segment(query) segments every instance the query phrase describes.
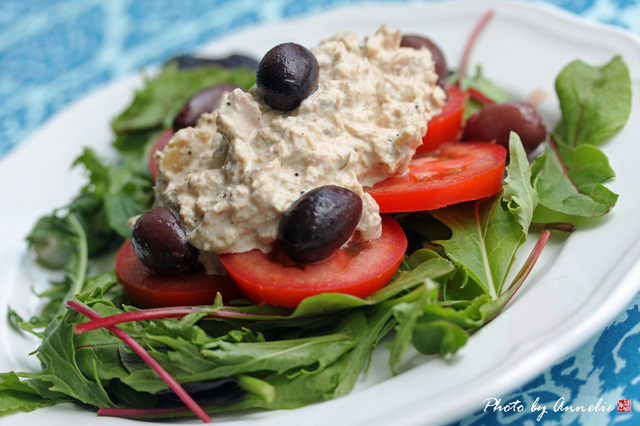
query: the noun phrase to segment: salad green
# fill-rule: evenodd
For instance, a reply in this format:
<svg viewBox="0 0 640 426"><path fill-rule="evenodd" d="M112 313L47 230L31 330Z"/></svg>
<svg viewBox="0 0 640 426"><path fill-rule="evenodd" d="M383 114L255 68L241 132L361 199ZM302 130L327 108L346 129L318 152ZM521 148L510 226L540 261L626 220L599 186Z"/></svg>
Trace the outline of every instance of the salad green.
<svg viewBox="0 0 640 426"><path fill-rule="evenodd" d="M27 239L42 265L64 269L66 277L41 295L48 302L38 315L26 320L13 310L8 318L15 327L35 334L43 340L35 352L43 367L40 372L10 372L0 374L0 414L71 402L99 410L99 414L150 419L190 416L192 412L168 392L168 385L143 359L108 328L116 325L143 348L208 412L254 408L279 409L296 407L349 394L376 346L386 337L390 350L389 367L397 373L403 356L411 346L426 354L454 355L476 331L498 315L528 275L549 236L547 229L568 229L557 221L571 221L579 228L578 218L604 215L613 207L618 197L602 185L615 176L604 154L597 147L621 128L630 115L631 86L628 69L619 57L600 68L573 61L559 74L556 87L563 114L543 152L531 167L517 134L510 135L509 161L502 193L482 200L451 206L436 211L398 215L397 220L429 247L410 252L389 284L365 299L343 294L323 294L307 298L295 309L250 305L227 307L220 298L213 306L142 310L130 305L113 271L89 277L90 260L111 250L129 236L128 219L151 207L152 182L146 163L152 140L169 123L179 106L196 91L215 83L234 83L246 88L254 83L254 75L242 69L228 70L211 66L185 72L168 65L137 94L132 105L111 123L116 135L114 146L122 153L122 162L108 165L87 148L75 162L88 170L89 182L71 203L38 221ZM541 238L514 278L510 272L528 235ZM90 331L87 319L80 311L115 322ZM488 84L484 78L477 79L479 91Z"/></svg>
<svg viewBox="0 0 640 426"><path fill-rule="evenodd" d="M592 67L580 61L574 61L562 70L555 83L562 113L561 119L552 132L552 141L547 144L544 154L538 157L533 167L535 179L535 186L540 198L541 205L555 212L580 217L595 217L604 215L615 205L618 196L602 185L615 176L606 156L597 148L623 127L630 115L631 93L629 87L630 77L628 69L620 57L616 57L602 67Z"/></svg>

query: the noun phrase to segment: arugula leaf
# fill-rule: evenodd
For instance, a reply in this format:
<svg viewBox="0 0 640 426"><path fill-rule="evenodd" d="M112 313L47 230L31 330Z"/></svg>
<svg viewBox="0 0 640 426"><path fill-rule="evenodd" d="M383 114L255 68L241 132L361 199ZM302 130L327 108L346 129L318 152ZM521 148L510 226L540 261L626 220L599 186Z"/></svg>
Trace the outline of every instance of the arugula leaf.
<svg viewBox="0 0 640 426"><path fill-rule="evenodd" d="M27 238L36 248L45 241L46 245L53 244L62 247L69 255L65 268L65 276L63 280L58 282L53 282L51 288L39 296L50 299L38 315L34 316L27 322L23 321L14 311L10 311L10 318L14 326L41 337L44 335L39 330L45 327L55 318L65 312L64 301L82 291L86 278L88 263L88 245L85 232L75 215L70 213L63 217L51 216L40 219L32 232Z"/></svg>
<svg viewBox="0 0 640 426"><path fill-rule="evenodd" d="M42 371L35 373L20 373L19 377L34 379L52 384L48 390L62 393L84 403L97 407L114 406L104 388L96 376L98 371L90 372L95 380L88 379L79 368L75 360L75 349L73 327L78 321L79 314L72 312L67 312L64 316L52 321L47 331L46 336L37 350L37 354L43 366Z"/></svg>
<svg viewBox="0 0 640 426"><path fill-rule="evenodd" d="M36 380L29 380L21 381L16 373L11 372L9 373L0 373L0 414L6 414L18 411L32 411L38 408L56 405L60 403L69 402L73 401L70 397L64 394L49 391L43 383Z"/></svg>
<svg viewBox="0 0 640 426"><path fill-rule="evenodd" d="M26 238L27 242L34 251L36 255L36 261L41 265L47 268L54 269L62 269L68 262L69 258L74 250L76 235L70 227L65 219L55 214L40 218Z"/></svg>
<svg viewBox="0 0 640 426"><path fill-rule="evenodd" d="M206 409L214 411L253 407L270 408L292 408L343 395L351 391L373 348L393 328L392 309L399 301L395 296L434 276L443 276L451 273L452 265L448 260L434 256L423 262L416 262L414 270L406 271L396 278L394 290L380 294L341 315L331 316L321 321L314 318L297 317L294 330L280 322L268 324L262 322L240 328L228 326L227 321L202 318L208 311L188 315L180 320L153 320L119 325L144 346L181 383L204 382L217 378L240 376L241 381L260 385L243 401L228 407L213 406ZM43 372L20 374L31 379L52 383L50 391L61 392L85 403L100 407L110 407L117 403L105 397L104 391L153 408L157 401L151 394L167 386L119 340L101 329L80 335L73 334L73 327L83 319L79 316L68 313L53 323L37 353L43 364ZM115 276L110 273L87 281L88 292L78 297L103 315L112 315L123 311L103 298L114 284ZM74 389L64 388L66 382Z"/></svg>
<svg viewBox="0 0 640 426"><path fill-rule="evenodd" d="M417 350L425 354L454 354L460 348L466 344L469 336L465 330L451 322L443 320L436 320L427 322L418 322L413 331L413 343Z"/></svg>
<svg viewBox="0 0 640 426"><path fill-rule="evenodd" d="M523 239L525 239L531 223L534 212L538 202L538 195L531 184L531 169L525 151L521 149L522 145L519 136L512 132L510 135L509 145L510 151L509 163L506 167L507 174L503 188L503 199L506 203L507 207L521 227L523 235Z"/></svg>
<svg viewBox="0 0 640 426"><path fill-rule="evenodd" d="M401 362L401 357L409 348L412 342L415 328L418 319L423 313L424 306L437 301L439 286L431 280L428 280L418 289L413 292L413 298L416 300L409 300L398 303L393 308L393 314L397 322L395 329L396 333L393 342L389 347L390 351L389 364L392 372L397 375L397 365Z"/></svg>
<svg viewBox="0 0 640 426"><path fill-rule="evenodd" d="M552 140L547 145L544 154L539 157L533 167L534 185L539 194L541 206L562 214L579 217L597 217L606 214L616 203L618 196L602 185L615 176L606 156L595 146L603 143L622 128L628 119L631 111L631 83L628 69L620 57L616 57L602 67L594 67L576 60L562 70L555 82L563 116L552 133Z"/></svg>
<svg viewBox="0 0 640 426"><path fill-rule="evenodd" d="M444 247L448 257L458 265L463 266L470 278L495 300L500 295L508 273L518 249L525 241L534 208L537 202L536 194L531 187L529 168L525 152L518 136L512 133L510 140L510 155L511 161L507 169L508 174L506 188L501 196L495 196L469 203L460 204L433 211L432 215L450 228L453 235L447 240L434 241Z"/></svg>
<svg viewBox="0 0 640 426"><path fill-rule="evenodd" d="M109 165L100 160L92 149L85 148L82 155L75 161L74 165L83 164L89 172L89 182L81 191L80 201L86 197L90 197L97 208L97 212L89 211L85 220L100 229L105 229L116 233L121 238L128 238L130 234L130 229L127 223L130 218L142 213L151 207L153 199L152 185L146 163L134 157L124 157L122 163L115 165ZM70 208L80 210L80 205L73 201Z"/></svg>
<svg viewBox="0 0 640 426"><path fill-rule="evenodd" d="M85 148L82 154L75 160L74 165L83 165L89 173L89 181L81 190L80 194L73 199L66 208L68 217L72 217L80 224L87 242L87 255L91 257L101 254L104 250L119 243L130 235L130 229L127 223L130 218L143 212L150 208L153 198L152 184L146 164L133 157L126 157L119 165L109 165L100 159L92 149ZM75 233L68 230L68 226L61 225L66 219L59 219L59 210L55 210L51 215L40 218L26 240L36 253L36 260L43 266L56 269L68 265L72 256L72 249L76 244Z"/></svg>
<svg viewBox="0 0 640 426"><path fill-rule="evenodd" d="M393 307L393 314L398 324L396 328L396 335L390 347L390 356L389 363L393 374L397 373L397 367L401 360L402 355L407 351L411 344L419 351L426 354L438 354L442 355L455 354L461 347L465 345L470 335L479 329L496 316L502 309L509 299L509 295L503 295L495 299L484 293L469 299L454 302L440 299L440 287L433 281L429 281L424 285L414 290L411 295L404 296L402 301Z"/></svg>
<svg viewBox="0 0 640 426"><path fill-rule="evenodd" d="M204 332L200 325L222 322L218 320L201 320L204 313L188 316L180 320L160 320L146 321L136 324L121 324L122 328L144 346L181 383L205 382L217 377L239 376L241 382L252 384L245 389L250 390L258 383L263 383L242 402L228 407L208 407L214 411L249 407L278 408L292 408L343 395L351 390L371 351L380 339L390 331L391 303L387 302L365 309L351 310L338 318L333 327L312 328L309 335L288 339L277 338L266 341L264 337L248 328L232 330L218 337ZM21 374L39 380L49 380L53 383L52 390L61 391L81 401L100 407L112 407L111 401L105 398L101 391L107 389L138 403L153 407L157 400L148 394L165 389L166 385L124 345L118 343L114 337L100 330L78 336L73 333L73 326L83 319L69 312L57 325L38 350L38 355L43 361L44 369L41 373ZM96 298L100 293L96 290L93 296L82 295L79 299L92 304L94 309L106 316L121 311L110 303ZM68 388L63 388L65 379L69 382Z"/></svg>
<svg viewBox="0 0 640 426"><path fill-rule="evenodd" d="M410 293L397 299L398 303L393 308L393 314L398 323L396 327L396 335L390 348L391 352L389 363L394 374L403 354L412 343L416 349L425 354L455 354L467 341L470 335L485 325L499 314L518 289L535 264L548 239L549 231L544 231L528 258L508 288L496 300L487 294L483 293L472 296L472 293L464 292L465 298L455 301L441 296L441 289L432 281L428 281L425 285L415 289ZM453 279L445 284L450 285L458 278L454 274ZM457 271L464 271L461 266Z"/></svg>

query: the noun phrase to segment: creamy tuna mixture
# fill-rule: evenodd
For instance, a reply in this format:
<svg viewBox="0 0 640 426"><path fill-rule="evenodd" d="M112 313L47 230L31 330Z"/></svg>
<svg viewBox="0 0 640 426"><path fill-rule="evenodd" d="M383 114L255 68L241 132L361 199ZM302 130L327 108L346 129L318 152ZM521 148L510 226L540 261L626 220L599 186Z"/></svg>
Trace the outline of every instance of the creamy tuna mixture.
<svg viewBox="0 0 640 426"><path fill-rule="evenodd" d="M382 27L376 34L360 39L355 33L342 33L312 49L319 63L319 88L290 113L277 112L262 102L255 86L247 92L238 89L230 93L212 113L203 115L196 127L179 130L157 158L160 173L156 188L157 203L178 211L190 236L191 243L201 250L217 253L242 252L257 248L265 252L270 251L282 213L307 190L332 183L349 189L363 197L363 213L357 231L364 240L377 238L381 231L379 211L376 202L362 190L392 175L403 174L426 129L428 119L439 112L446 95L437 83L430 51L399 47L401 34Z"/></svg>

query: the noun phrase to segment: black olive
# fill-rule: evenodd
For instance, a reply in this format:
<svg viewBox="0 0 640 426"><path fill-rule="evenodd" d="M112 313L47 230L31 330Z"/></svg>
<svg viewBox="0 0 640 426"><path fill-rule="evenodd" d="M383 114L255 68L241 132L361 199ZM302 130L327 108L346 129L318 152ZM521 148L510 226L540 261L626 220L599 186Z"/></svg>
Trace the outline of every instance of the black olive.
<svg viewBox="0 0 640 426"><path fill-rule="evenodd" d="M435 66L435 71L438 75L439 78L438 83L441 87L445 84L448 73L448 69L445 57L440 48L429 39L420 36L412 35L406 35L402 37L401 44L402 47L410 47L416 49L424 47L430 50Z"/></svg>
<svg viewBox="0 0 640 426"><path fill-rule="evenodd" d="M308 191L289 207L280 220L277 235L277 241L281 249L293 260L300 263L315 263L330 257L333 252L347 242L355 230L360 220L362 212L362 199L352 191L336 185L327 185Z"/></svg>
<svg viewBox="0 0 640 426"><path fill-rule="evenodd" d="M142 263L157 273L165 275L183 274L195 271L198 266L198 250L189 243L187 232L174 213L166 207L158 207L145 212L136 222L133 229L131 242L135 253Z"/></svg>
<svg viewBox="0 0 640 426"><path fill-rule="evenodd" d="M298 44L292 43L285 43L274 47L265 54L259 64L257 72L257 86L259 94L267 105L279 111L290 111L298 107L300 103L317 89L319 72L317 60L311 51Z"/></svg>
<svg viewBox="0 0 640 426"><path fill-rule="evenodd" d="M204 113L213 111L218 105L224 93L232 92L237 86L226 84L218 84L202 90L191 97L184 105L176 115L173 122L173 130L177 131L183 128L195 126L199 117Z"/></svg>
<svg viewBox="0 0 640 426"><path fill-rule="evenodd" d="M527 153L532 152L540 143L546 139L546 129L540 116L532 105L521 102L506 102L486 105L467 120L463 134L462 139L469 141L494 141L508 148L509 135L511 131L518 134Z"/></svg>

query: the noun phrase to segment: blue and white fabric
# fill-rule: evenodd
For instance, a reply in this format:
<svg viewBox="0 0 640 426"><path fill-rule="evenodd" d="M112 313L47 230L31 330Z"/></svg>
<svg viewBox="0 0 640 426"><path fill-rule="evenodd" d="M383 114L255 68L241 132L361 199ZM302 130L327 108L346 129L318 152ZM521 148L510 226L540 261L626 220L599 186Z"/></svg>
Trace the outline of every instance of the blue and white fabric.
<svg viewBox="0 0 640 426"><path fill-rule="evenodd" d="M0 0L0 160L14 150L48 119L71 103L99 87L151 64L194 49L204 43L244 27L310 14L336 7L362 2L358 0L200 0L182 1L160 0ZM572 425L597 424L640 424L640 298L637 297L605 330L536 378L511 394L502 396L500 404L523 404L527 409L522 412L483 410L459 421L460 425L519 424ZM544 0L551 4L591 20L611 24L640 34L640 0ZM616 404L621 397L630 400L631 413L553 411L553 406L580 406ZM534 404L548 406L548 411L539 420L529 409Z"/></svg>

